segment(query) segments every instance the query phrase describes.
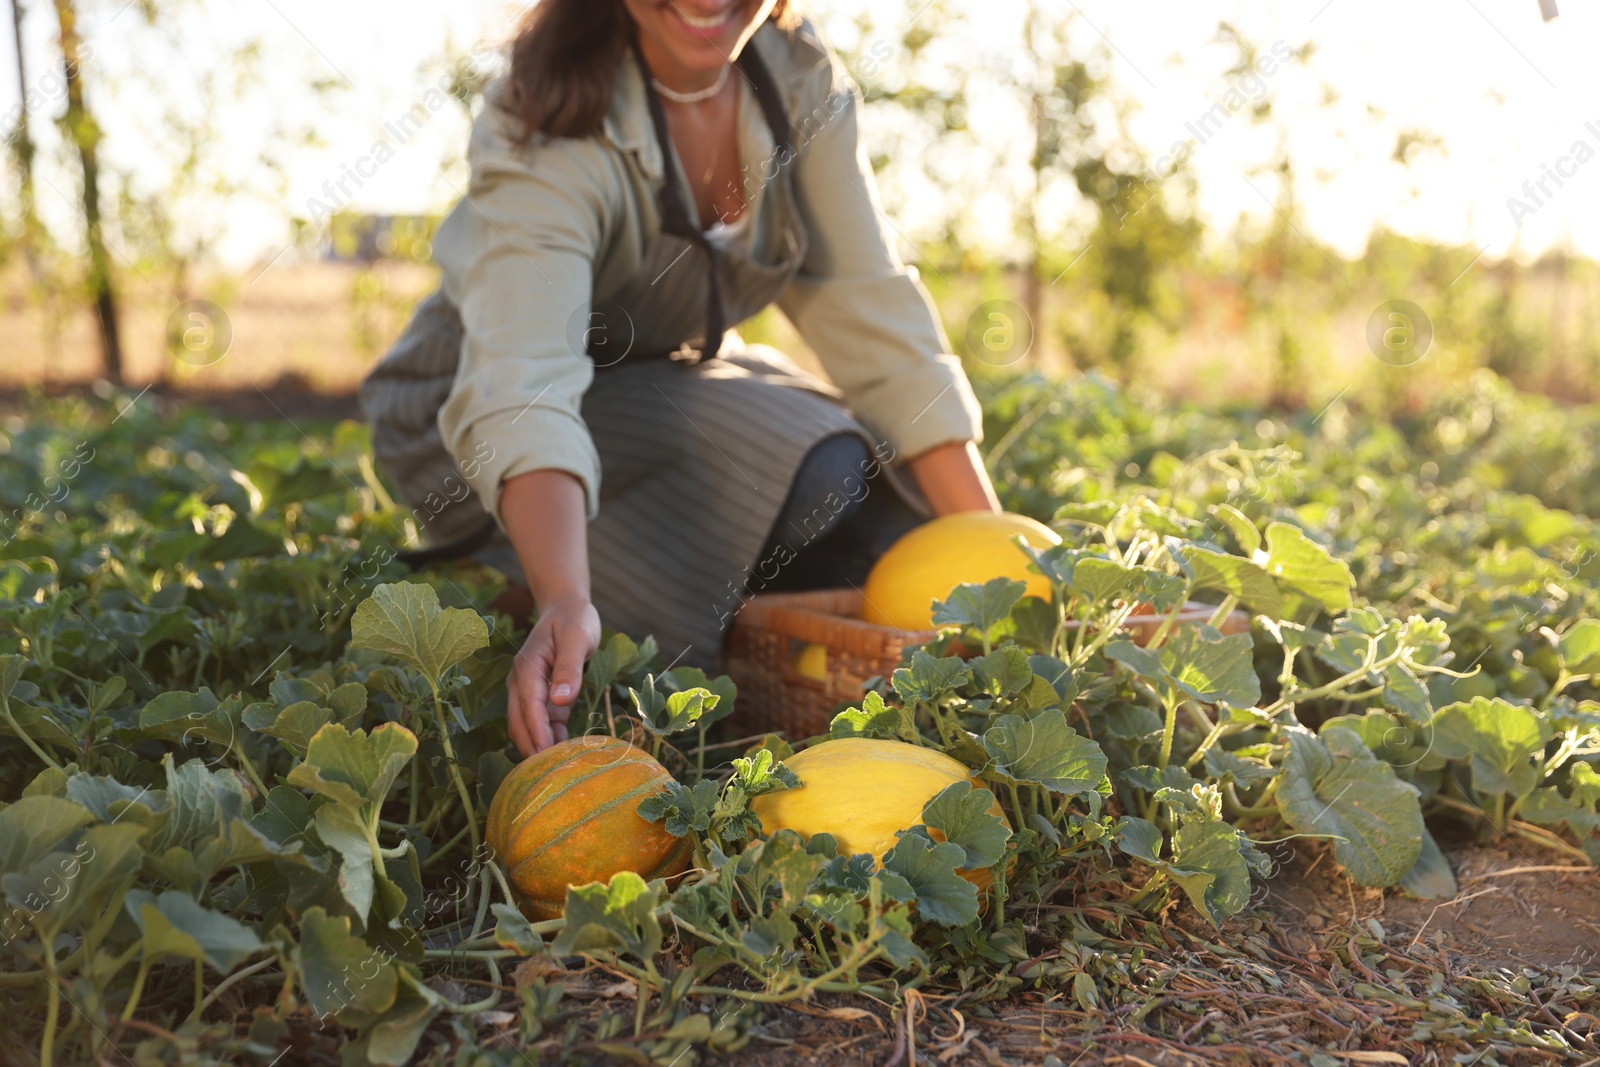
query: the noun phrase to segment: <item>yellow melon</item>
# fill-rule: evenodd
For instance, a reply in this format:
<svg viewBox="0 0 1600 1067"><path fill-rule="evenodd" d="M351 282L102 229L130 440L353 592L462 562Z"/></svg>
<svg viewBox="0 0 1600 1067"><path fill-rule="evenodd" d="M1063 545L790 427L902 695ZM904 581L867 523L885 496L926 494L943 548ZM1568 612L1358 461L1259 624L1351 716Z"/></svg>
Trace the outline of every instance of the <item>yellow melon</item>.
<svg viewBox="0 0 1600 1067"><path fill-rule="evenodd" d="M661 824L648 822L636 812L640 802L664 789L671 776L651 755L611 736L588 736L567 740L522 761L503 781L492 800L487 819L486 840L520 898L524 913L536 921L561 916L568 886L607 881L621 871L634 871L648 880L675 875L687 869L693 850L693 838L672 836Z"/></svg>
<svg viewBox="0 0 1600 1067"><path fill-rule="evenodd" d="M895 542L873 567L863 588L862 620L903 630L932 629L932 602L944 599L961 583L982 583L999 576L1027 582L1026 594L1049 600L1052 591L1048 578L1029 570L1030 559L1012 540L1017 535L1037 550L1060 544L1062 539L1044 524L1025 516L1008 513L968 512L940 517L914 529Z"/></svg>
<svg viewBox="0 0 1600 1067"><path fill-rule="evenodd" d="M817 744L783 761L801 781L800 787L755 797L750 804L767 834L790 828L805 838L824 832L834 835L842 855L869 853L879 860L896 844L897 834L921 823L924 805L949 785L968 780L976 787L985 788L962 763L941 752L898 741L847 737ZM993 883L990 870L959 872L982 889ZM989 811L1009 824L997 799Z"/></svg>
<svg viewBox="0 0 1600 1067"><path fill-rule="evenodd" d="M804 646L795 655L793 661L793 670L798 676L826 683L829 677L828 646L812 643Z"/></svg>

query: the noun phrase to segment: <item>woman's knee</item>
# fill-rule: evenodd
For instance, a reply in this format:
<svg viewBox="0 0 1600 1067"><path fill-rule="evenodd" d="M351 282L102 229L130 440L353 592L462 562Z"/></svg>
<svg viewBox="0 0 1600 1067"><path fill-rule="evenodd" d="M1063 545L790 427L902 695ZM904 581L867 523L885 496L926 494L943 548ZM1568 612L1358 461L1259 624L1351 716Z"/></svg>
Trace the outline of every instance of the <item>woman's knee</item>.
<svg viewBox="0 0 1600 1067"><path fill-rule="evenodd" d="M861 437L851 432L826 437L807 452L797 471L777 525L780 534L808 543L824 536L839 523L857 513L868 491L867 474L873 462L869 448Z"/></svg>

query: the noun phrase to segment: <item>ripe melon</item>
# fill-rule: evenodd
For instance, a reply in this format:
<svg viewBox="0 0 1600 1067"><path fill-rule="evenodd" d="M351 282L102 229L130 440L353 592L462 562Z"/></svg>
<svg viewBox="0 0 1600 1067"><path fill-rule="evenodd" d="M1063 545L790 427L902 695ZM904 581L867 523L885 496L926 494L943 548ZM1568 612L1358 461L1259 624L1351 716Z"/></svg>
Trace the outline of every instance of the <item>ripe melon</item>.
<svg viewBox="0 0 1600 1067"><path fill-rule="evenodd" d="M921 823L924 805L945 788L958 781L970 781L975 787L985 788L963 764L942 752L898 741L861 738L842 738L813 745L783 762L802 781L799 787L754 797L749 804L768 835L780 829L792 829L805 838L824 832L834 835L842 854L870 853L879 860L896 844L897 834ZM985 869L959 872L982 890L992 884L992 872ZM1010 825L997 799L988 810ZM937 841L943 836L934 830L930 833Z"/></svg>
<svg viewBox="0 0 1600 1067"><path fill-rule="evenodd" d="M824 645L811 643L806 645L797 652L793 660L793 670L798 676L821 682L829 681L828 647Z"/></svg>
<svg viewBox="0 0 1600 1067"><path fill-rule="evenodd" d="M1060 544L1062 539L1044 524L1025 516L1008 513L968 512L940 517L914 529L895 542L873 567L863 588L862 620L903 630L933 629L932 602L945 598L961 583L982 583L999 576L1027 582L1026 594L1049 600L1052 590L1047 578L1030 570L1028 556L1011 540L1017 535L1037 550Z"/></svg>
<svg viewBox="0 0 1600 1067"><path fill-rule="evenodd" d="M521 899L523 912L534 921L561 916L568 886L608 880L621 871L634 871L647 880L675 875L687 869L693 850L692 837L678 838L636 813L640 802L664 789L671 776L651 755L611 736L585 736L564 741L521 762L503 781L492 800L487 819L486 840Z"/></svg>

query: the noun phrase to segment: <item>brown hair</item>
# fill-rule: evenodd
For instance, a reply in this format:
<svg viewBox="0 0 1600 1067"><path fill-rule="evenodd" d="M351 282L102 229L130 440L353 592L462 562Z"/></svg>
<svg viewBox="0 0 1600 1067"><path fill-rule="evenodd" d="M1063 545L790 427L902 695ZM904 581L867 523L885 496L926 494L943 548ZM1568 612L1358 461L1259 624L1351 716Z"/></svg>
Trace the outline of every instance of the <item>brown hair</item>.
<svg viewBox="0 0 1600 1067"><path fill-rule="evenodd" d="M524 143L537 132L552 137L585 137L598 131L611 104L617 70L635 30L622 0L539 0L523 17L511 46L511 69L508 90L500 105L522 120ZM800 22L792 0L778 0L769 19L787 30Z"/></svg>

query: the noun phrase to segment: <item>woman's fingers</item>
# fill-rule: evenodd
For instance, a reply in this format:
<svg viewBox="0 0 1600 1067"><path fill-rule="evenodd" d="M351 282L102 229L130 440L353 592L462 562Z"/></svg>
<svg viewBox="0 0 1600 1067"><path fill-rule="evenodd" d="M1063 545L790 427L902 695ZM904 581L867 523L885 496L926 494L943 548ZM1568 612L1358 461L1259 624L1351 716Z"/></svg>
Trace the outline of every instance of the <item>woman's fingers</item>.
<svg viewBox="0 0 1600 1067"><path fill-rule="evenodd" d="M570 707L580 689L584 664L589 653L580 624L574 623L563 628L555 650L555 668L551 677L550 702L565 708Z"/></svg>
<svg viewBox="0 0 1600 1067"><path fill-rule="evenodd" d="M507 679L508 706L507 713L508 730L512 741L525 759L534 753L531 735L524 720L521 701L516 682L516 672L514 667L512 674Z"/></svg>
<svg viewBox="0 0 1600 1067"><path fill-rule="evenodd" d="M513 676L518 685L523 720L534 751L541 751L554 743L548 719L547 700L549 687L548 680L554 654L552 634L547 626L536 626L517 656Z"/></svg>
<svg viewBox="0 0 1600 1067"><path fill-rule="evenodd" d="M585 662L598 644L599 628L591 606L586 604L575 614L554 610L541 619L518 652L508 682L508 721L512 740L525 757L569 738L568 721L581 685Z"/></svg>

